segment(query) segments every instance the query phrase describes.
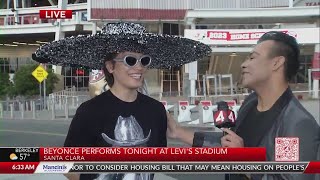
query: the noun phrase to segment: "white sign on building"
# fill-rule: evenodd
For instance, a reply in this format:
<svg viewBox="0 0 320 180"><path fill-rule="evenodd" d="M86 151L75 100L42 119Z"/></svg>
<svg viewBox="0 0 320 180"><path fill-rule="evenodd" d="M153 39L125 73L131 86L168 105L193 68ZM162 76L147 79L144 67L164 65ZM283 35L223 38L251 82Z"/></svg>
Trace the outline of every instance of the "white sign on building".
<svg viewBox="0 0 320 180"><path fill-rule="evenodd" d="M295 0L297 1L295 5L296 6L320 6L320 1L318 0Z"/></svg>
<svg viewBox="0 0 320 180"><path fill-rule="evenodd" d="M320 34L319 28L301 28L297 29L240 29L242 30L236 29L232 29L228 30L224 29L219 30L215 29L209 30L211 29L202 30L204 29L185 29L185 37L195 40L197 40L203 43L210 45L252 45L256 44L258 39L265 33L271 31L281 31L290 35L296 38L299 44L315 44L320 43L320 38L319 34Z"/></svg>

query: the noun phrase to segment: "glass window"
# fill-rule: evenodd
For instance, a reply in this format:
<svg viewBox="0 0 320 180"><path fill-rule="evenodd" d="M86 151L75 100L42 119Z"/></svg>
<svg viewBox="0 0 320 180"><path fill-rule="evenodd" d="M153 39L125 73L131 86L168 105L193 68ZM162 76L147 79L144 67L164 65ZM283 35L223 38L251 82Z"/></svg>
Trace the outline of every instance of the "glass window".
<svg viewBox="0 0 320 180"><path fill-rule="evenodd" d="M8 58L0 58L0 73L9 73L10 69L9 60Z"/></svg>
<svg viewBox="0 0 320 180"><path fill-rule="evenodd" d="M77 91L84 91L88 90L89 75L90 69L81 68L69 67L63 67L62 70L64 77L64 88L67 89L73 87L75 87Z"/></svg>
<svg viewBox="0 0 320 180"><path fill-rule="evenodd" d="M163 34L174 35L179 35L179 24L165 23L163 23Z"/></svg>
<svg viewBox="0 0 320 180"><path fill-rule="evenodd" d="M291 81L291 83L308 83L308 70L309 68L310 70L311 66L312 55L304 55L300 56L300 66L297 74Z"/></svg>
<svg viewBox="0 0 320 180"><path fill-rule="evenodd" d="M7 58L3 57L1 58L0 56L0 72L12 73L16 72L19 68L20 67L29 64L34 64L37 62L33 61L30 57L13 57Z"/></svg>

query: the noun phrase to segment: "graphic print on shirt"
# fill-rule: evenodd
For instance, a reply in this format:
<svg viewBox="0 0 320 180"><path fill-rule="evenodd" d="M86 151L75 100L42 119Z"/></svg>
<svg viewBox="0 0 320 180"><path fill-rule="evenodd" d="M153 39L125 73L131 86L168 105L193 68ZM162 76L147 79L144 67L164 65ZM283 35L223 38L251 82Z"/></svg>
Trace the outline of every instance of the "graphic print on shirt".
<svg viewBox="0 0 320 180"><path fill-rule="evenodd" d="M134 116L131 115L130 117L125 117L119 116L114 129L114 135L115 139L113 139L109 137L104 133L102 133L102 136L105 141L114 147L130 147L145 146L149 139L151 134L151 129L146 137L145 138L143 130L137 121ZM151 180L151 174L147 173L117 173L113 174L100 174L96 180Z"/></svg>

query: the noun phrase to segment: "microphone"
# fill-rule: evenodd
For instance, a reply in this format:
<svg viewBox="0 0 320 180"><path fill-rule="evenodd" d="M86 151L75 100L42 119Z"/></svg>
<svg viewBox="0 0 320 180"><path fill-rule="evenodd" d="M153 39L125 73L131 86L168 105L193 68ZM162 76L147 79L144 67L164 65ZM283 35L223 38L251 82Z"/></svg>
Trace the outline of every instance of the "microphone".
<svg viewBox="0 0 320 180"><path fill-rule="evenodd" d="M221 128L229 128L229 129L235 126L235 114L229 107L227 103L227 102L222 101L217 103L217 110L214 114L214 123L216 127ZM227 134L224 131L223 135Z"/></svg>
<svg viewBox="0 0 320 180"><path fill-rule="evenodd" d="M223 101L221 101L217 103L217 110L214 114L214 123L216 127L221 128L230 128L235 126L235 113L230 109L229 108L228 103ZM230 180L230 174L226 174L225 177L226 180ZM223 131L223 136L227 135L227 133Z"/></svg>

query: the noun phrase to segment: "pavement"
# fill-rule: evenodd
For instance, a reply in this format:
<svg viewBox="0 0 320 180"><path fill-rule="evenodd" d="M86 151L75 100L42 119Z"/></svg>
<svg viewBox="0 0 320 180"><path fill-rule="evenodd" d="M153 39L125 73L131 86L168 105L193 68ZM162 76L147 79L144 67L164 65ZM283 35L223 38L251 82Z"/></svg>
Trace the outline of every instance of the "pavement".
<svg viewBox="0 0 320 180"><path fill-rule="evenodd" d="M68 130L70 123L70 119L61 119L49 120L50 118L45 119L39 119L35 120L27 119L0 119L0 147L49 147L62 146ZM160 174L160 173L155 176L155 180L189 180L193 179L210 180L208 179L223 180L225 175L203 174ZM55 174L46 174L24 175L12 175L0 174L0 180L67 180L63 175ZM319 123L320 115L320 101L302 101L303 106L312 114ZM178 141L168 140L168 146L181 147L186 145Z"/></svg>

